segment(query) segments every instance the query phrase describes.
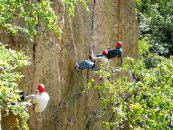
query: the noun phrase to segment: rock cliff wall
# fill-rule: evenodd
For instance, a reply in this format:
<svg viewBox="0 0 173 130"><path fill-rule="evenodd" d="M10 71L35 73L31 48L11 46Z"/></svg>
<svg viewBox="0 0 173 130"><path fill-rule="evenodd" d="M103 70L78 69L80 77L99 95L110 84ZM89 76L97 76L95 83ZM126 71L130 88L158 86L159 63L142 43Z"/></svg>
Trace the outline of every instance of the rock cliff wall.
<svg viewBox="0 0 173 130"><path fill-rule="evenodd" d="M32 65L28 66L24 71L25 77L20 84L20 88L24 90L26 94L31 94L35 92L36 86L40 83L45 83L46 89L50 96L50 101L47 108L41 115L37 115L30 110L30 115L29 125L31 130L97 130L103 130L101 117L99 111L99 97L97 91L90 90L86 94L82 94L82 91L88 79L92 76L92 72L87 70L80 72L76 71L74 67L76 62L88 59L89 53L92 49L96 53L100 52L104 49L109 47L111 48L115 47L115 41L120 40L124 43L123 50L124 56L136 57L137 53L137 43L138 31L135 12L135 7L134 0L90 0L89 9L88 13L80 4L77 5L75 13L75 17L70 19L65 12L65 7L57 0L53 0L53 7L55 11L59 16L60 25L64 32L61 40L57 39L52 33L48 32L41 24L38 28L39 33L34 42L27 41L25 37L13 37L3 34L0 37L4 42L9 44L14 49L19 50L21 49L25 51L27 55L31 57ZM13 130L17 128L13 127L9 127L10 117L7 121L3 122L4 128L3 130Z"/></svg>

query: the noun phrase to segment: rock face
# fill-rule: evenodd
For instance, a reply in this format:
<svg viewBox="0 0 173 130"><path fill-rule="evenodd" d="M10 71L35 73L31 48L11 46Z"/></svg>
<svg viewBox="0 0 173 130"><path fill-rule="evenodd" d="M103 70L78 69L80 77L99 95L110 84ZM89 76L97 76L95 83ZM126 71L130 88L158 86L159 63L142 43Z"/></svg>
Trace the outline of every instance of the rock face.
<svg viewBox="0 0 173 130"><path fill-rule="evenodd" d="M45 84L46 90L50 96L50 101L45 111L41 115L37 115L30 110L30 118L29 122L30 130L99 130L103 130L102 122L99 105L99 96L97 92L93 90L89 90L87 93L83 94L82 91L86 84L88 79L92 77L92 71L85 70L81 72L76 71L74 67L76 62L79 62L83 60L88 59L89 53L92 49L96 54L109 47L114 49L116 40L120 40L124 43L123 50L124 56L136 57L137 53L137 45L138 31L135 10L134 0L90 0L89 7L90 11L87 12L79 3L76 8L75 17L70 19L65 12L65 7L61 3L56 0L53 0L53 7L56 13L59 14L60 25L64 32L61 40L59 40L42 26L38 28L39 35L35 38L35 42L28 42L24 37L12 37L4 34L0 36L1 40L8 44L14 49L19 50L21 49L25 51L27 55L31 57L32 65L28 66L24 71L25 77L20 84L20 88L24 90L27 94L31 94L36 91L36 86L40 83ZM13 130L17 128L13 127L9 127L10 117L7 121L3 122L3 130Z"/></svg>

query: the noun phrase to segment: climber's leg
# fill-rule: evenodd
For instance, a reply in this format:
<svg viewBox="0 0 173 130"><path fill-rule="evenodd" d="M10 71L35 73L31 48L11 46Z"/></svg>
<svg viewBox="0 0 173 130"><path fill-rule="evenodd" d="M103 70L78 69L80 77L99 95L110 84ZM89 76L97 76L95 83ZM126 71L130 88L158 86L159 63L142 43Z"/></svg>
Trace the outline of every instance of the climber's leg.
<svg viewBox="0 0 173 130"><path fill-rule="evenodd" d="M83 61L79 63L79 68L83 70L84 69L90 68L91 70L93 67L94 63L90 61L86 60Z"/></svg>
<svg viewBox="0 0 173 130"><path fill-rule="evenodd" d="M75 69L79 71L82 70L79 66L78 62L77 64L76 62Z"/></svg>
<svg viewBox="0 0 173 130"><path fill-rule="evenodd" d="M100 69L95 66L95 63L92 68L93 71L98 71Z"/></svg>

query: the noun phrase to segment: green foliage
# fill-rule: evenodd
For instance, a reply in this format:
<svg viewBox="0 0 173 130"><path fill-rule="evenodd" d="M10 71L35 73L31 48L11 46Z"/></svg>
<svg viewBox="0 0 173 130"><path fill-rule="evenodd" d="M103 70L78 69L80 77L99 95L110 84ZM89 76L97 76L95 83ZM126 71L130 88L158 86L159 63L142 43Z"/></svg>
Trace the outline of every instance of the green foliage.
<svg viewBox="0 0 173 130"><path fill-rule="evenodd" d="M69 16L74 17L76 5L77 5L78 0L63 0L63 3L65 3L67 7L67 11L69 15ZM87 0L79 0L79 1L86 10L89 10L87 6L87 5L89 1Z"/></svg>
<svg viewBox="0 0 173 130"><path fill-rule="evenodd" d="M124 125L124 121L129 121L131 128L135 129L139 128L148 130L169 129L169 118L170 112L173 108L172 102L173 94L173 76L172 78L173 72L173 57L170 60L163 58L160 62L155 68L146 69L144 64L140 61L128 58L124 61L124 67L122 71L126 72L130 71L134 73L136 78L136 82L132 81L133 82L127 82L126 77L123 77L111 79L103 74L108 73L107 71L103 72L95 73L100 77L100 81L92 83L95 88L100 91L101 95L101 104L104 115L102 116L106 117L112 114L105 122L105 127L108 129L122 128ZM115 75L117 74L112 74Z"/></svg>
<svg viewBox="0 0 173 130"><path fill-rule="evenodd" d="M116 72L114 73L110 70L103 70L95 72L96 76L97 76L99 81L92 80L88 83L89 85L87 89L94 87L100 93L101 99L101 104L105 129L110 130L123 128L125 124L123 123L126 121L128 122L130 127L135 130L143 130L164 130L162 129L168 130L172 124L170 123L171 118L170 114L173 109L172 99L173 97L173 57L168 59L151 54L148 51L149 46L147 44L147 40L143 39L139 44L140 55L138 59L128 58L124 59L122 68L120 72ZM154 57L151 61L155 61L156 58L157 63L153 64L148 67L145 62L146 55ZM133 81L128 81L128 76L133 76ZM119 73L124 73L120 76ZM124 75L125 72L127 76Z"/></svg>
<svg viewBox="0 0 173 130"><path fill-rule="evenodd" d="M148 37L151 45L152 45L150 51L151 52L158 54L162 56L168 57L171 55L173 55L172 51L173 47L172 43L173 41L172 36L173 38L173 15L172 17L173 11L173 1L171 0L136 0L138 21L139 21L140 35L141 38L146 37Z"/></svg>
<svg viewBox="0 0 173 130"><path fill-rule="evenodd" d="M51 7L53 3L49 0L41 0L37 2L33 0L26 0L28 1L22 0L0 0L0 29L4 29L11 33L13 35L17 34L22 33L30 38L30 40L33 40L33 38L37 33L37 27L41 25L39 24L45 24L42 26L45 26L52 31L53 31L59 38L62 33L62 31L58 25L58 18L54 11L52 7ZM77 0L64 0L63 2L66 6L69 14L70 16L74 16L75 7L77 3ZM81 0L80 1L85 8L87 8L86 3L87 5L87 1Z"/></svg>
<svg viewBox="0 0 173 130"><path fill-rule="evenodd" d="M1 29L5 29L10 32L10 33L15 34L20 31L27 35L32 39L37 33L36 27L38 26L41 21L51 30L57 34L59 36L61 32L60 29L57 24L57 17L55 14L55 13L51 7L51 3L50 0L42 0L39 2L35 2L31 0L26 1L20 0L0 0L0 25Z"/></svg>
<svg viewBox="0 0 173 130"><path fill-rule="evenodd" d="M64 0L65 5L66 3L68 13L70 16L74 16L75 9L77 2L77 0Z"/></svg>
<svg viewBox="0 0 173 130"><path fill-rule="evenodd" d="M149 51L150 47L149 42L147 38L142 38L144 39L139 40L138 44L139 50L138 48L139 52L139 58L143 61L146 68L151 68L152 66L152 68L157 66L157 64L159 64L162 57L161 57L156 54L149 53L151 52Z"/></svg>
<svg viewBox="0 0 173 130"><path fill-rule="evenodd" d="M21 129L26 130L28 129L27 121L29 117L27 110L24 105L24 104L20 102L19 98L19 94L20 90L18 88L17 82L23 77L18 71L25 66L29 64L28 59L24 54L22 51L17 52L13 50L9 49L6 49L1 43L0 46L0 109L1 109L7 112L7 115L10 111L11 112L15 115L19 115L19 116L21 120L22 124L20 127ZM18 123L20 123L19 121Z"/></svg>
<svg viewBox="0 0 173 130"><path fill-rule="evenodd" d="M149 53L149 49L150 47L148 43L148 39L146 38L142 38L144 39L139 40L138 45L139 49L138 47L138 53L140 54L138 54L140 58L143 57L143 56L148 54Z"/></svg>

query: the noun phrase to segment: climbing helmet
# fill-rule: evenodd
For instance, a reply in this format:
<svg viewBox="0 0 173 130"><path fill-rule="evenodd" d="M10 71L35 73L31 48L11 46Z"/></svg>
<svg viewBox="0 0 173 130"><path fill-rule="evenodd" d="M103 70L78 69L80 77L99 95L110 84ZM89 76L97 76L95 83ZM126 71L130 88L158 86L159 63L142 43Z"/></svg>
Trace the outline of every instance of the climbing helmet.
<svg viewBox="0 0 173 130"><path fill-rule="evenodd" d="M102 53L104 56L108 56L108 50L103 50Z"/></svg>
<svg viewBox="0 0 173 130"><path fill-rule="evenodd" d="M123 44L121 41L119 41L116 43L116 47L117 47L121 48Z"/></svg>
<svg viewBox="0 0 173 130"><path fill-rule="evenodd" d="M38 90L40 93L44 92L45 88L46 87L42 84L39 84L38 86Z"/></svg>

